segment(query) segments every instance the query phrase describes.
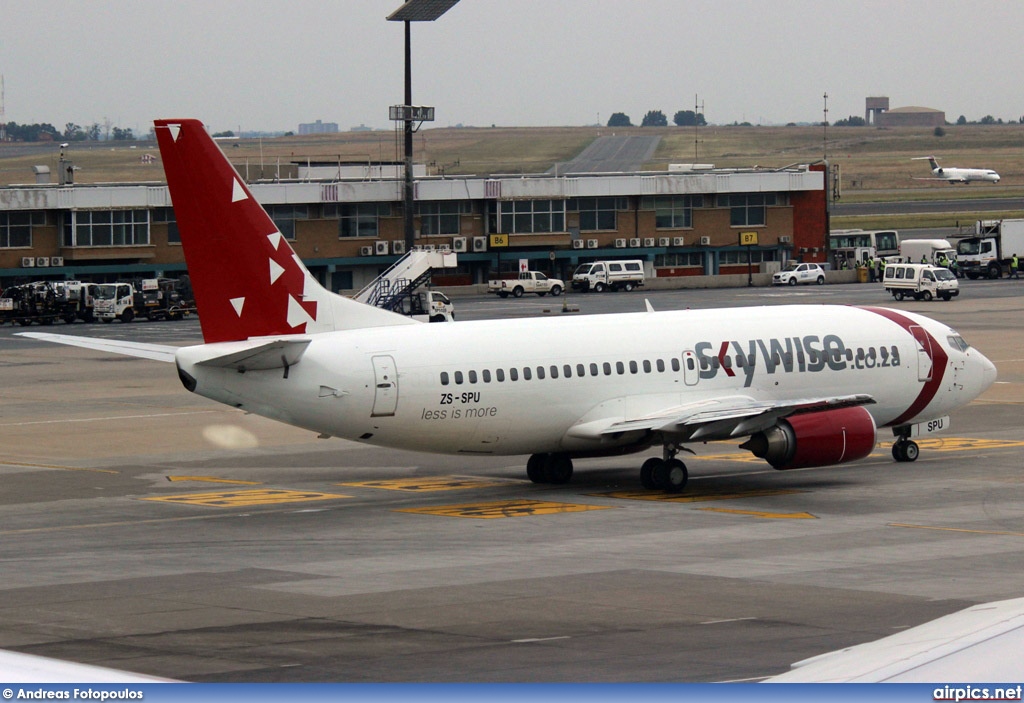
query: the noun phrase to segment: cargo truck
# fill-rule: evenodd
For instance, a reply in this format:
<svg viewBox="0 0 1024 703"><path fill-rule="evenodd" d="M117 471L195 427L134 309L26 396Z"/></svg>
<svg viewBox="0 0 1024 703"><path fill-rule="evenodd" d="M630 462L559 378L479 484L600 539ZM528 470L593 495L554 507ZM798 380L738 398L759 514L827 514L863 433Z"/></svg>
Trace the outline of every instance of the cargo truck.
<svg viewBox="0 0 1024 703"><path fill-rule="evenodd" d="M1024 256L1024 219L1005 219L1001 220L983 220L976 222L974 234L958 240L956 249L958 266L962 274L973 280L981 277L1000 278L1004 272L1009 272L1011 258L1015 255L1019 257Z"/></svg>

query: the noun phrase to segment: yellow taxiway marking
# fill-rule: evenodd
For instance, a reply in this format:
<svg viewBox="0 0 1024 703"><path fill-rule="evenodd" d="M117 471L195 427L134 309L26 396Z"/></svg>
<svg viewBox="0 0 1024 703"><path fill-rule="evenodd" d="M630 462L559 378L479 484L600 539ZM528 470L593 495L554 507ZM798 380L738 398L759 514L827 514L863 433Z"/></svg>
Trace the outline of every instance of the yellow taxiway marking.
<svg viewBox="0 0 1024 703"><path fill-rule="evenodd" d="M413 492L429 492L486 487L507 484L503 481L453 476L440 476L438 477L408 478L385 480L377 480L339 483L335 485L350 487L360 487Z"/></svg>
<svg viewBox="0 0 1024 703"><path fill-rule="evenodd" d="M485 502L418 508L399 509L395 512L468 518L489 519L580 512L595 510L612 509L612 506L602 506L560 503L531 500L509 500L501 501Z"/></svg>
<svg viewBox="0 0 1024 703"><path fill-rule="evenodd" d="M76 467L60 465L54 465L22 462L0 461L0 465L5 466L35 468L41 468L74 471L82 471L98 473L116 474L121 473L115 470L108 470L85 467Z"/></svg>
<svg viewBox="0 0 1024 703"><path fill-rule="evenodd" d="M227 484L240 485L260 485L261 482L240 480L224 479L215 477L195 476L167 476L168 481L175 482L201 482Z"/></svg>
<svg viewBox="0 0 1024 703"><path fill-rule="evenodd" d="M794 494L805 492L797 489L763 489L737 492L709 493L690 493L676 494L654 491L620 491L600 494L600 496L631 500L663 501L667 502L686 503L711 501L730 500L747 498Z"/></svg>
<svg viewBox="0 0 1024 703"><path fill-rule="evenodd" d="M740 515L747 515L760 518L769 519L817 519L817 517L807 512L791 513L784 513L744 510L720 508L708 507L704 507L697 510Z"/></svg>
<svg viewBox="0 0 1024 703"><path fill-rule="evenodd" d="M995 531L935 526L895 523L891 523L887 526L893 527L928 530L954 532L960 533L990 535L1024 537L1024 533L1008 531Z"/></svg>
<svg viewBox="0 0 1024 703"><path fill-rule="evenodd" d="M344 495L314 492L271 489L255 489L247 490L188 494L142 498L150 501L209 506L214 507L235 507L338 499L352 497Z"/></svg>

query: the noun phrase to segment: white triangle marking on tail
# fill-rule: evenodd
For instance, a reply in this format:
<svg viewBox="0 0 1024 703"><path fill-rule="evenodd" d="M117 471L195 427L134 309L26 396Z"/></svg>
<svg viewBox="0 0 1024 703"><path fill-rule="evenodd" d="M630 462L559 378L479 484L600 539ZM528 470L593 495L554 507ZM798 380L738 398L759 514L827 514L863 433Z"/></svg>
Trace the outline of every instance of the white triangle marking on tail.
<svg viewBox="0 0 1024 703"><path fill-rule="evenodd" d="M181 128L180 124L168 124L167 126L169 130L172 137L172 141L175 142L177 141Z"/></svg>
<svg viewBox="0 0 1024 703"><path fill-rule="evenodd" d="M286 270L282 266L272 259L269 260L270 266L270 284L273 285Z"/></svg>
<svg viewBox="0 0 1024 703"><path fill-rule="evenodd" d="M273 232L267 236L274 250L278 250L281 242L282 236L281 232Z"/></svg>
<svg viewBox="0 0 1024 703"><path fill-rule="evenodd" d="M233 184L232 203L248 199L248 196L237 178L233 180Z"/></svg>
<svg viewBox="0 0 1024 703"><path fill-rule="evenodd" d="M239 317L241 317L242 311L244 305L245 299L244 297L239 297L230 299L230 302Z"/></svg>
<svg viewBox="0 0 1024 703"><path fill-rule="evenodd" d="M314 323L315 321L292 295L289 295L288 304L287 323L289 327L297 327L304 323Z"/></svg>

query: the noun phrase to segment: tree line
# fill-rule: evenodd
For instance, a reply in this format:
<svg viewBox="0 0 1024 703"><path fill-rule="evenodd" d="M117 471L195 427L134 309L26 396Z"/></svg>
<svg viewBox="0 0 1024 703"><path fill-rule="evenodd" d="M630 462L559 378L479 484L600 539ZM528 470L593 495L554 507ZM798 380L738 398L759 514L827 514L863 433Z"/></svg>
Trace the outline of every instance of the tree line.
<svg viewBox="0 0 1024 703"><path fill-rule="evenodd" d="M678 126L707 126L703 113L698 113L692 110L681 110L676 112L673 118L673 123ZM667 116L660 110L650 110L644 115L640 127L659 127L668 126ZM617 112L612 114L607 123L607 127L634 127L629 116L621 112Z"/></svg>
<svg viewBox="0 0 1024 703"><path fill-rule="evenodd" d="M136 139L131 128L124 129L120 127L95 123L84 127L70 122L66 124L63 132L49 123L20 124L12 121L7 123L4 128L8 140L22 142L57 141L99 141L103 140L126 141L132 141Z"/></svg>

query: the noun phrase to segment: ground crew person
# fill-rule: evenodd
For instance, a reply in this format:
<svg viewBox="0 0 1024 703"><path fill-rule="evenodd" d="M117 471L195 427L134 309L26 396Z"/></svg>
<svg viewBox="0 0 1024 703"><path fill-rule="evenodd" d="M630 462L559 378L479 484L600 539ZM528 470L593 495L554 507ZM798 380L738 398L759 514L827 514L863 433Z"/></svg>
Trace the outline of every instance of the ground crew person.
<svg viewBox="0 0 1024 703"><path fill-rule="evenodd" d="M1011 257L1010 266L1010 278L1019 279L1019 261L1018 257L1015 252Z"/></svg>
<svg viewBox="0 0 1024 703"><path fill-rule="evenodd" d="M869 256L866 263L868 271L869 282L875 282L875 263L872 257Z"/></svg>

